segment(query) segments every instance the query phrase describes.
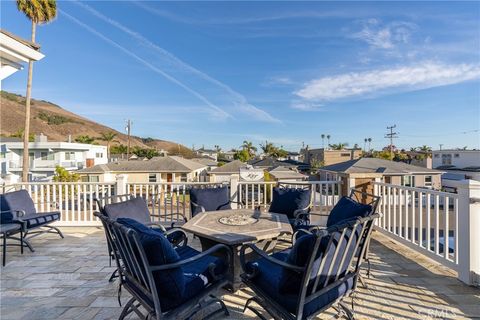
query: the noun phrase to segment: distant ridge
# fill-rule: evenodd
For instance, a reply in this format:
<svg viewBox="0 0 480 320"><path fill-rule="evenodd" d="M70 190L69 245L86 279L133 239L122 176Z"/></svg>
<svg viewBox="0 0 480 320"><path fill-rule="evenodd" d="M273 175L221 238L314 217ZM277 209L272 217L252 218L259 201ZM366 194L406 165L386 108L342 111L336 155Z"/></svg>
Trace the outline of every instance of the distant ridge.
<svg viewBox="0 0 480 320"><path fill-rule="evenodd" d="M127 135L116 130L71 112L56 104L48 101L32 99L31 112L31 125L30 132L36 134L44 134L52 141L67 141L70 134L73 142L77 136L86 135L96 138L100 137L101 133L113 131L117 134L116 140L118 144L127 144ZM0 135L7 137L23 129L25 116L25 97L4 91L1 91L0 110ZM131 139L131 147L137 146L143 148L153 148L159 150L163 149L171 154L181 154L187 157L193 156L191 150L184 146L174 142L151 138L144 138L133 136ZM97 144L105 145L106 142L96 139Z"/></svg>

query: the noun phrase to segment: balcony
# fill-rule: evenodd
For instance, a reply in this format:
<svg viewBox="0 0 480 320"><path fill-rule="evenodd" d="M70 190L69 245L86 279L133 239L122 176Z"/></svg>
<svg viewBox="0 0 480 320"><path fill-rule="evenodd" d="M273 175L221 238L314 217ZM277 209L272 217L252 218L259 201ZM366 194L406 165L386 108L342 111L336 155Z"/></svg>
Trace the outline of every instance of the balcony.
<svg viewBox="0 0 480 320"><path fill-rule="evenodd" d="M39 210L58 209L62 211L62 221L58 223L65 235L63 240L53 235L34 238L35 253L26 252L22 257L14 246L8 249L8 261L1 273L1 303L0 317L7 319L43 318L54 319L117 319L122 309L116 301L117 284L106 281L114 268L109 266L104 233L93 213L97 208L92 198L101 195L132 193L145 197L152 213L164 215L177 212L189 215L189 202L188 187L193 184L177 183L130 183L122 176L114 183L33 183L5 186L3 192L24 187L29 191ZM466 241L474 238L461 236L466 232L463 223L466 208L479 206L474 203L477 196L470 196L470 201L464 201L463 194L453 194L377 183L374 187L375 193L384 196L378 210L384 214L377 223L370 249L372 256L372 270L370 279L365 277L367 288L360 286L354 297L356 319L451 319L480 317L480 288L464 284L465 261L479 256L466 256ZM244 207L252 208L257 205L268 208L273 183L248 183L231 181L230 191ZM315 185L314 212L328 213L340 196L341 189L338 182L317 181L311 183ZM230 319L256 319L255 314L242 311L245 302L253 293L246 288L234 293L223 291L221 297L231 311ZM329 319L336 314L332 308L317 319ZM188 242L200 249L199 240L191 237ZM441 239L444 234L453 240L451 244ZM128 300L128 293L122 292L123 304ZM475 270L468 269L473 280L475 275Z"/></svg>
<svg viewBox="0 0 480 320"><path fill-rule="evenodd" d="M82 169L84 166L83 162L71 161L46 160L45 160L36 160L30 162L30 170L33 171L37 170L42 171L54 171L56 166L60 166L69 169ZM21 160L17 161L9 161L9 169L14 171L18 171L22 170L22 165Z"/></svg>

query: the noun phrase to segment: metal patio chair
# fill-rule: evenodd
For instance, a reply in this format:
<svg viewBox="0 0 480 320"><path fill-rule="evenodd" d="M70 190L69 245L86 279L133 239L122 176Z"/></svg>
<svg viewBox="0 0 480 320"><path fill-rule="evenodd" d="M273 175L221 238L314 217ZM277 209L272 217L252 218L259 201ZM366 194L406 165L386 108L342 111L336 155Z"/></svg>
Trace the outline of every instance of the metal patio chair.
<svg viewBox="0 0 480 320"><path fill-rule="evenodd" d="M111 237L114 255L118 262L120 275L123 280L123 286L132 296L125 306L119 318L121 320L133 312L142 319L189 319L198 312L215 303L220 303L220 308L202 318L206 319L219 313L230 314L223 302L214 296L217 291L228 283L227 274L230 267L232 256L231 250L226 245L218 244L208 250L201 253L190 247L186 246L175 249L163 235L131 219L125 218L120 218L115 221L101 214L97 214L106 227L106 231ZM228 258L224 260L211 255L221 253Z"/></svg>
<svg viewBox="0 0 480 320"><path fill-rule="evenodd" d="M367 217L347 220L326 229L317 229L299 237L293 246L287 250L268 255L253 244L244 245L241 250L240 256L243 269L242 281L254 291L255 296L247 300L244 310L249 309L255 313L259 319L267 319L252 305L253 301L260 306L275 319L310 319L332 307L349 319L353 319L354 311L353 298L351 311L343 299L352 296L356 289L359 276L361 260L357 258L363 256L373 227L374 220L379 214L375 214ZM251 250L250 257L256 255L261 259L246 261L245 250Z"/></svg>
<svg viewBox="0 0 480 320"><path fill-rule="evenodd" d="M226 210L231 209L231 205L233 202L230 197L230 192L228 186L221 184L217 187L208 187L204 188L198 187L193 187L189 189L190 198L191 214L191 218L200 213L221 210Z"/></svg>

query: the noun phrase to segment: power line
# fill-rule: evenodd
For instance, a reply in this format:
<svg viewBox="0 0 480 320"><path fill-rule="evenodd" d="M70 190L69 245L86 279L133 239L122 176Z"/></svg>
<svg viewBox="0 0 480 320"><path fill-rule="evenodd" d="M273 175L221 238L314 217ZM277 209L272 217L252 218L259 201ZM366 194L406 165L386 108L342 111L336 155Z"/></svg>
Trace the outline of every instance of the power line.
<svg viewBox="0 0 480 320"><path fill-rule="evenodd" d="M394 126L387 126L387 130L391 131L390 132L385 134L385 138L390 139L390 158L393 159L393 139L398 138L398 133L393 131L396 127L396 125L392 125Z"/></svg>

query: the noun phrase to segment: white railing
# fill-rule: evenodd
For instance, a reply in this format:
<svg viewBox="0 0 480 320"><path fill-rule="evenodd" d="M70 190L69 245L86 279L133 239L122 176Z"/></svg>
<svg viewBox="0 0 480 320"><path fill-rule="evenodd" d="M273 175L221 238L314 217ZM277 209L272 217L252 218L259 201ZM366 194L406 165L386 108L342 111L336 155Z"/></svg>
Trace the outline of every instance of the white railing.
<svg viewBox="0 0 480 320"><path fill-rule="evenodd" d="M458 263L458 230L459 198L457 194L437 191L427 189L407 187L375 182L374 186L375 194L382 197L377 211L383 214L377 222L376 228L407 245L456 270Z"/></svg>
<svg viewBox="0 0 480 320"><path fill-rule="evenodd" d="M98 210L95 200L98 197L108 197L115 193L115 182L94 183L90 182L31 182L29 183L20 183L2 186L2 192L7 192L24 189L28 191L35 205L37 212L42 212L61 211L61 219L54 224L64 226L80 226L101 225L93 213Z"/></svg>
<svg viewBox="0 0 480 320"><path fill-rule="evenodd" d="M281 182L282 185L291 188L302 188L308 185L312 191L312 211L316 213L328 214L341 196L341 183L338 181L311 181L307 182ZM273 187L276 186L277 182L238 182L238 202L244 207L253 209L255 206L259 206L266 210L270 204L273 190Z"/></svg>

